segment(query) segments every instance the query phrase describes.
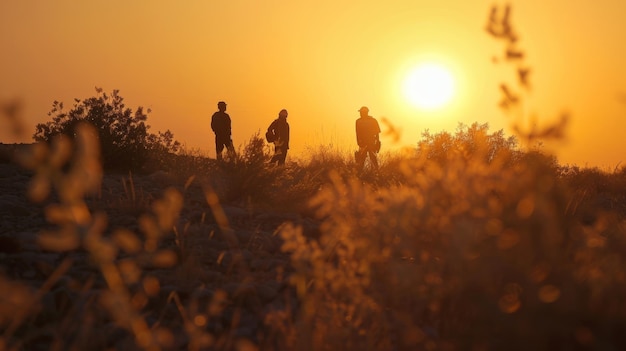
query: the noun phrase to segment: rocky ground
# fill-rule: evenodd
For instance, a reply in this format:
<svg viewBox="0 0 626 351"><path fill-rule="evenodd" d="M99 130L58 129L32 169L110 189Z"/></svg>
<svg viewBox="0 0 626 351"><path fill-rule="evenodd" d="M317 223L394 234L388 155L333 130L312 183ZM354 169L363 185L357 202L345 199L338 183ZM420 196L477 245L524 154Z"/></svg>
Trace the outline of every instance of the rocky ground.
<svg viewBox="0 0 626 351"><path fill-rule="evenodd" d="M165 189L174 188L183 194L184 203L174 230L160 240L160 248L176 252L178 262L170 267L141 266L137 278L127 285L128 293L141 301L131 303L150 327L165 327L169 332L165 333L163 344L172 349L186 349L194 340L187 320L191 319L200 332L209 335L205 343L224 346L237 340L247 340L258 346L271 333L267 321L279 312L297 310L295 294L287 282L291 271L289 255L281 252L282 241L276 230L287 221L303 227L305 234L316 235L318 223L297 213L261 211L236 205L219 204L227 222L217 222L212 208L208 205L204 188L200 181L193 182L186 188L163 172L144 175L106 174L103 179L100 193L86 200L92 214L104 213L108 222L103 236L108 236L122 228L142 237L139 222L141 216L150 213L153 202L162 197ZM87 249L81 248L67 252L57 252L41 249L37 238L41 231L55 229L45 218L45 208L55 202L55 194L39 205L29 201L26 195L33 174L6 160L0 164L0 275L7 278L5 290L25 286L38 308L15 332L13 340L29 347L44 349L53 342L81 347L87 344L103 347L127 348L134 341L128 331L112 318L115 312L102 310L101 295L110 288ZM116 259L121 268L123 260L131 261L132 257L120 251ZM158 279L157 289L145 289L146 282L153 282ZM10 309L4 308L0 313L9 313ZM220 309L213 309L218 301ZM59 270L63 276L54 276Z"/></svg>

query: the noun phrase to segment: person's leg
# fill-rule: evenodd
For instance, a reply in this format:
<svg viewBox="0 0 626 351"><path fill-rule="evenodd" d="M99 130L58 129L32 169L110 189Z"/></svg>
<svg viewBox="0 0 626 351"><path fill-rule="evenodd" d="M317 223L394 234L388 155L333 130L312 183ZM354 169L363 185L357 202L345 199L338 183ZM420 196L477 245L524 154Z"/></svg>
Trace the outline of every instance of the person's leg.
<svg viewBox="0 0 626 351"><path fill-rule="evenodd" d="M365 159L367 159L367 149L366 147L362 147L354 153L354 158L356 161L356 167L359 172L361 172L365 167Z"/></svg>
<svg viewBox="0 0 626 351"><path fill-rule="evenodd" d="M369 151L370 160L373 168L376 169L378 169L378 165L377 156L375 152L371 151Z"/></svg>
<svg viewBox="0 0 626 351"><path fill-rule="evenodd" d="M229 156L231 159L235 157L236 155L236 153L233 144L232 139L229 139L227 145L226 145Z"/></svg>
<svg viewBox="0 0 626 351"><path fill-rule="evenodd" d="M271 164L279 162L280 154L280 148L275 145L274 148L274 154L270 161Z"/></svg>
<svg viewBox="0 0 626 351"><path fill-rule="evenodd" d="M219 138L216 134L215 142L216 146L216 156L217 160L222 160L222 152L224 148L224 144L220 137Z"/></svg>
<svg viewBox="0 0 626 351"><path fill-rule="evenodd" d="M359 149L355 154L356 167L359 172L363 170L366 157L366 151L362 149Z"/></svg>
<svg viewBox="0 0 626 351"><path fill-rule="evenodd" d="M284 165L285 163L286 158L288 149L286 148L282 148L280 156L278 160L278 164L280 165Z"/></svg>

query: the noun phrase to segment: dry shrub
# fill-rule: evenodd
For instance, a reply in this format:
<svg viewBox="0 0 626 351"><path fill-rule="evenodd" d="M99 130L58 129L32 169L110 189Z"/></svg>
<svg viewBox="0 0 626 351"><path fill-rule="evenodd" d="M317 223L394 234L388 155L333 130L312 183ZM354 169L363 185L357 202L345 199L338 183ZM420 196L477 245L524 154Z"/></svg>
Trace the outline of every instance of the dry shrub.
<svg viewBox="0 0 626 351"><path fill-rule="evenodd" d="M163 165L172 153L176 153L180 146L170 131L151 133L147 130L151 129L147 122L149 108L145 113L143 108L139 107L134 111L126 106L118 90L113 90L109 95L100 88L96 88L97 95L83 100L75 99L74 104L69 111L65 111L63 102L54 101L52 109L48 114L51 118L49 122L37 124L33 138L37 141L50 142L60 135L73 138L75 134L75 127L82 123L88 123L94 126L97 131L95 136L100 143L103 166L108 169L112 168L126 170L139 170L149 158L153 164Z"/></svg>
<svg viewBox="0 0 626 351"><path fill-rule="evenodd" d="M444 164L437 159L406 159L402 167L406 181L398 186L372 187L357 179L333 175L331 184L313 198L312 204L324 220L319 240L304 237L296 228L287 228L281 233L285 241L283 249L291 253L296 274L291 279L303 303L295 333L304 337L292 346L296 349L409 349L438 347L452 349L551 349L556 345L567 349L606 344L621 348L625 342L615 331L624 329L626 306L620 297L626 288L622 267L626 260L623 249L625 229L623 223L606 217L593 227L585 226L567 209L571 198L568 186L559 177L552 158L534 152L521 154L506 162L490 162L485 156L450 154Z"/></svg>

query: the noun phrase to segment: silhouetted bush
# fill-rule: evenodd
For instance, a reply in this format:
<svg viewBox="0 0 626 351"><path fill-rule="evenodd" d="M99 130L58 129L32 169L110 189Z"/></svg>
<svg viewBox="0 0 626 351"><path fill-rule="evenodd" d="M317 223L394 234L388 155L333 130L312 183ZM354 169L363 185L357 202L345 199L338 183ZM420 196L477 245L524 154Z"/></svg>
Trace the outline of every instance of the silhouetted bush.
<svg viewBox="0 0 626 351"><path fill-rule="evenodd" d="M518 143L514 136L505 137L503 129L493 133L489 133L489 127L487 123L481 124L476 122L469 126L460 123L454 134L444 131L436 134L432 134L427 130L422 133L422 138L418 143L418 154L422 157L443 164L451 159L455 159L459 157L466 158L479 158L489 163L498 160L502 162L510 162L519 158L522 152L517 148Z"/></svg>
<svg viewBox="0 0 626 351"><path fill-rule="evenodd" d="M75 127L80 122L87 122L94 126L98 132L102 153L102 161L105 168L139 170L149 158L156 160L156 164L162 164L170 153L174 153L179 150L180 145L169 130L155 134L149 132L150 126L146 123L148 116L142 107L138 107L135 111L125 105L124 100L119 94L119 90L113 90L110 95L106 94L100 88L96 88L97 95L84 100L76 99L72 108L66 112L63 108L63 102L54 101L52 109L47 115L52 117L52 121L38 124L33 138L37 141L44 141L49 142L60 133L72 137L75 133Z"/></svg>

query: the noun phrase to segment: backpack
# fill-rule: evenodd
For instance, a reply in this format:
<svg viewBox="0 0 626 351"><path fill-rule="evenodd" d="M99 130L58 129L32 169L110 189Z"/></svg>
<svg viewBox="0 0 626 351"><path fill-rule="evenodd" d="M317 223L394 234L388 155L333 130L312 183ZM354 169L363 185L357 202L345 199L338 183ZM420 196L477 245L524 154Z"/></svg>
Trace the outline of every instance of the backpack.
<svg viewBox="0 0 626 351"><path fill-rule="evenodd" d="M265 137L267 141L267 142L272 143L276 140L276 136L272 131L268 129L269 130L265 133Z"/></svg>

